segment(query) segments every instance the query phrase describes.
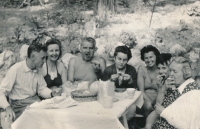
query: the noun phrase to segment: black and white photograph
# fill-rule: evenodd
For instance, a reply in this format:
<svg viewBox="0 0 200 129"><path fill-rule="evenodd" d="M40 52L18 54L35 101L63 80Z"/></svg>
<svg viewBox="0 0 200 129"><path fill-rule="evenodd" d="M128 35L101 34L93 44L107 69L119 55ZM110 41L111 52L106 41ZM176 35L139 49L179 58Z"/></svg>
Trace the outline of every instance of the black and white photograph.
<svg viewBox="0 0 200 129"><path fill-rule="evenodd" d="M200 0L0 0L0 129L200 129L200 18Z"/></svg>

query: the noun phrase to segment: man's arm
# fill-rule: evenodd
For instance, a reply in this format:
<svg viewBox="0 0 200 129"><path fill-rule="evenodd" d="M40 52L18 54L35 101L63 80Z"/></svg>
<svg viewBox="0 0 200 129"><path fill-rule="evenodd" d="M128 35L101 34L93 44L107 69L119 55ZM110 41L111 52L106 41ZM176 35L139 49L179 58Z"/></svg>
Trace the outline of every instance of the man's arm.
<svg viewBox="0 0 200 129"><path fill-rule="evenodd" d="M67 72L68 75L67 76L69 81L74 82L74 67L75 59L73 58L71 58L69 63L68 70L68 74Z"/></svg>
<svg viewBox="0 0 200 129"><path fill-rule="evenodd" d="M12 67L7 73L5 77L1 83L0 88L0 108L3 108L5 110L6 114L5 114L6 116L12 118L10 119L15 119L15 114L12 109L10 105L7 100L6 96L8 96L8 95L12 89L16 80L16 70Z"/></svg>
<svg viewBox="0 0 200 129"><path fill-rule="evenodd" d="M10 68L5 77L2 81L0 87L0 107L4 109L9 106L10 106L10 105L7 100L6 96L8 96L8 95L12 89L14 85L16 78L16 70L13 70L13 68Z"/></svg>
<svg viewBox="0 0 200 129"><path fill-rule="evenodd" d="M59 66L62 72L61 71L62 84L63 84L67 82L67 75L66 70L63 63L61 62L59 62Z"/></svg>
<svg viewBox="0 0 200 129"><path fill-rule="evenodd" d="M39 73L38 82L38 86L37 91L40 97L41 96L43 98L49 98L57 96L60 96L62 91L62 88L57 88L52 90L48 88L46 83L42 75L42 73Z"/></svg>
<svg viewBox="0 0 200 129"><path fill-rule="evenodd" d="M51 96L52 98L51 93L53 91L48 88L46 83L42 75L43 74L39 74L38 81L38 87L37 91L40 97L41 96L43 98L51 98Z"/></svg>
<svg viewBox="0 0 200 129"><path fill-rule="evenodd" d="M100 71L96 73L98 78L101 79L102 79L103 74L106 67L106 62L104 58L100 57L99 59L100 67Z"/></svg>
<svg viewBox="0 0 200 129"><path fill-rule="evenodd" d="M103 73L102 78L103 81L106 81L110 79L110 74L108 66Z"/></svg>

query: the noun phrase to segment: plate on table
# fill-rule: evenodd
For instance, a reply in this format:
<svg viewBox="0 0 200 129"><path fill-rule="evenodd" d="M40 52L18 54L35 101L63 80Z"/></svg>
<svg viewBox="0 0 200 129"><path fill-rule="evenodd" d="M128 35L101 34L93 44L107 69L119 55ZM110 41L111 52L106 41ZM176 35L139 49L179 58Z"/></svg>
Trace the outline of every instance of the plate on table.
<svg viewBox="0 0 200 129"><path fill-rule="evenodd" d="M120 93L126 91L126 88L117 88L116 87L115 92L119 92Z"/></svg>

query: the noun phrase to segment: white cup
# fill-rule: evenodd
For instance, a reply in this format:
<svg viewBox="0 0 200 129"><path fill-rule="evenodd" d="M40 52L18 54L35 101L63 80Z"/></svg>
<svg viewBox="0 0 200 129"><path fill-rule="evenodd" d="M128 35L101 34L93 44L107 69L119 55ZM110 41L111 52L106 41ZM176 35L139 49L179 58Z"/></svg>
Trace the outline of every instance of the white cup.
<svg viewBox="0 0 200 129"><path fill-rule="evenodd" d="M127 88L126 91L128 95L128 96L132 97L134 95L135 91L135 89L133 88Z"/></svg>
<svg viewBox="0 0 200 129"><path fill-rule="evenodd" d="M113 97L109 96L105 97L103 99L103 107L106 108L112 108L113 104Z"/></svg>

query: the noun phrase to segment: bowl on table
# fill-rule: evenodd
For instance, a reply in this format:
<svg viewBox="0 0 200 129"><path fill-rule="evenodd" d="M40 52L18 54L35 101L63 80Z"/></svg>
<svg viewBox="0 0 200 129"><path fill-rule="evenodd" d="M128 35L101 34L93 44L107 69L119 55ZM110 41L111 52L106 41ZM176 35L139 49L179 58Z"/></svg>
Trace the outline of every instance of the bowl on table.
<svg viewBox="0 0 200 129"><path fill-rule="evenodd" d="M72 92L71 93L72 98L77 101L80 102L84 102L97 101L97 97L98 91L96 90L92 90L86 89L88 90L76 90Z"/></svg>
<svg viewBox="0 0 200 129"><path fill-rule="evenodd" d="M117 88L116 87L115 92L121 93L127 90L125 89L127 88Z"/></svg>
<svg viewBox="0 0 200 129"><path fill-rule="evenodd" d="M135 88L127 88L126 91L128 95L128 96L132 97L134 94L136 90Z"/></svg>

